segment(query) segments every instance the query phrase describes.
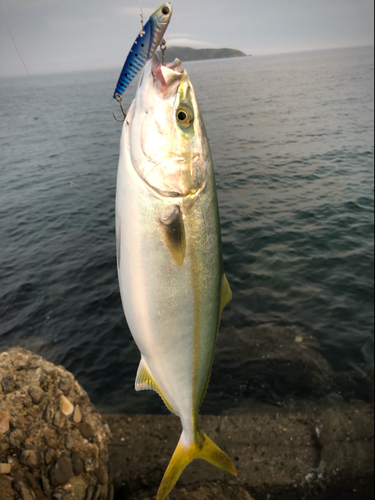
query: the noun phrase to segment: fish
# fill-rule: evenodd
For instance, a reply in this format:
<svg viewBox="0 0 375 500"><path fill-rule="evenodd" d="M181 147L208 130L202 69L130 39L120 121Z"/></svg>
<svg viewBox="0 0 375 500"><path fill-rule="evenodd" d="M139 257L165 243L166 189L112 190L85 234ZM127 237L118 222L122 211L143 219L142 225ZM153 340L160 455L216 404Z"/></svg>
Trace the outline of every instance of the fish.
<svg viewBox="0 0 375 500"><path fill-rule="evenodd" d="M233 297L223 267L219 213L212 158L202 117L190 79L178 59L167 66L161 65L156 54L145 66L141 75L135 97L130 107L122 129L116 191L116 233L118 278L122 304L129 328L141 354L135 385L137 391L152 390L158 393L169 410L181 419L182 434L158 490L157 500L164 500L171 490L187 465L195 458L201 458L234 475L238 472L229 458L198 426L198 413L208 387L222 310Z"/></svg>
<svg viewBox="0 0 375 500"><path fill-rule="evenodd" d="M142 29L136 39L128 55L123 67L114 92L113 98L118 99L123 93L148 60L153 56L157 48L161 43L172 16L172 6L168 1L153 13L146 24Z"/></svg>

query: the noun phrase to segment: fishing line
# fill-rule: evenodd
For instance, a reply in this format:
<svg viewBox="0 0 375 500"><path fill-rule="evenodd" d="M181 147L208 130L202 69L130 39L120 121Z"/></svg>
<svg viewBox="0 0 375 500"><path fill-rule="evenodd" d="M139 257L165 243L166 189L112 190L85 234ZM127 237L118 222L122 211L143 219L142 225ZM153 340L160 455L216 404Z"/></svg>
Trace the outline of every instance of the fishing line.
<svg viewBox="0 0 375 500"><path fill-rule="evenodd" d="M37 92L37 88L29 71L23 59L16 43L14 39L9 26L3 9L2 2L0 2L0 6L5 23L6 26L14 46L23 65L28 76L29 77L35 92ZM56 123L53 118L53 115L49 115L45 109L44 113L42 108L41 111L50 118L57 132L64 147L66 153L69 158L71 164L78 178L78 173L76 169L69 151L66 146L62 136L58 127ZM70 182L71 187L78 187L78 185L71 181Z"/></svg>

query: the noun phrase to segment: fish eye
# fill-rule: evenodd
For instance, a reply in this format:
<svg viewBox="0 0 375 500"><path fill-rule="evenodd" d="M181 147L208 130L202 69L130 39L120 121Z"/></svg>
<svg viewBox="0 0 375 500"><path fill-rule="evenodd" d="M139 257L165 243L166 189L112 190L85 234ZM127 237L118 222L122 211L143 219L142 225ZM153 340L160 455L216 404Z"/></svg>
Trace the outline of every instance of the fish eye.
<svg viewBox="0 0 375 500"><path fill-rule="evenodd" d="M162 13L165 15L168 15L170 13L170 9L166 6L165 5L162 9Z"/></svg>
<svg viewBox="0 0 375 500"><path fill-rule="evenodd" d="M179 107L177 110L176 115L177 120L179 124L186 127L190 125L190 124L193 120L193 116L191 111L187 108L183 107Z"/></svg>

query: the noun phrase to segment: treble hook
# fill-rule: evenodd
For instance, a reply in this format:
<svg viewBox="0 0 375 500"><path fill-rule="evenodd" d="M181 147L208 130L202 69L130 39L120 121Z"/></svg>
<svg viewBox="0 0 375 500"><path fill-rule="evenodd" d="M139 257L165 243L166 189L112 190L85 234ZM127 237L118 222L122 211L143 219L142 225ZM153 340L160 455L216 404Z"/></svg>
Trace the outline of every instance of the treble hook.
<svg viewBox="0 0 375 500"><path fill-rule="evenodd" d="M121 110L123 114L123 119L121 120L117 119L113 112L113 115L114 119L119 122L124 122L127 116L125 110L123 109L122 102L122 98L120 94L116 93L116 98L115 96L116 101L120 104Z"/></svg>
<svg viewBox="0 0 375 500"><path fill-rule="evenodd" d="M163 38L160 44L160 49L162 53L162 65L164 66L166 65L165 56L165 51L167 48L167 41Z"/></svg>

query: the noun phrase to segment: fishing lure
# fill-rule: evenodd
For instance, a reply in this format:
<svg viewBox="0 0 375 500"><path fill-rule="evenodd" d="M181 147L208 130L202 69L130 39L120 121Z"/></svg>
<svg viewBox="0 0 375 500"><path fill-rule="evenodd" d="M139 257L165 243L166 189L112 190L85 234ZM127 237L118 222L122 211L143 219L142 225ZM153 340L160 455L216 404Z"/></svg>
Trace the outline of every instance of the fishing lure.
<svg viewBox="0 0 375 500"><path fill-rule="evenodd" d="M134 78L147 62L154 54L158 46L163 42L164 34L170 21L172 13L172 6L168 1L152 14L146 24L142 29L135 41L126 60L117 83L113 98L122 104L120 99L123 93Z"/></svg>

